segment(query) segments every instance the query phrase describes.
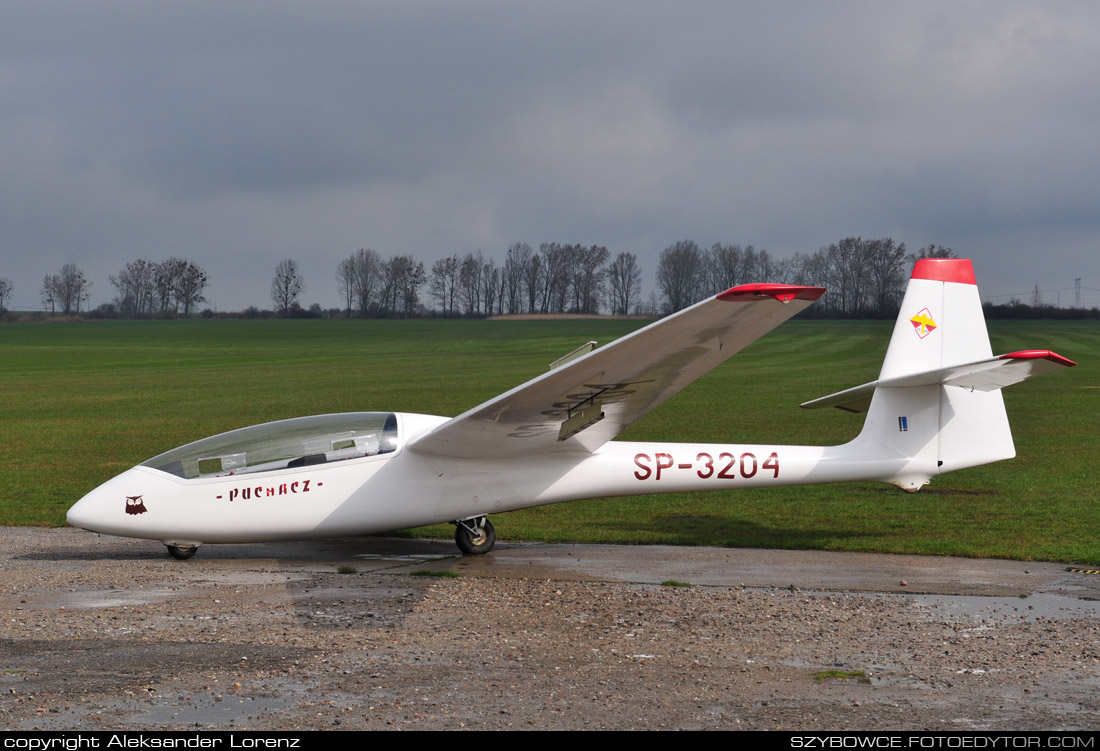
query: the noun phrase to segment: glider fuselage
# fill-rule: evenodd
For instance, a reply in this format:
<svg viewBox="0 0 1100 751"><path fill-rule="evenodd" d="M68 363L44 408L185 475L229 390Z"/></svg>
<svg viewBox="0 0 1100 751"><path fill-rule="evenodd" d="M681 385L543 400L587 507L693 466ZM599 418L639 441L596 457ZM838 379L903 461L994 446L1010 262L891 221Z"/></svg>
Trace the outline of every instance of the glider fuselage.
<svg viewBox="0 0 1100 751"><path fill-rule="evenodd" d="M169 544L248 542L369 534L579 499L685 491L778 486L881 478L895 474L905 459L863 455L857 463L843 447L611 441L591 453L552 453L495 460L474 460L423 455L400 444L393 452L263 472L232 473L186 478L144 464L133 468L92 491L69 512L70 524L102 533L159 540ZM395 412L402 444L451 418ZM128 499L141 499L140 511L134 511L136 504Z"/></svg>

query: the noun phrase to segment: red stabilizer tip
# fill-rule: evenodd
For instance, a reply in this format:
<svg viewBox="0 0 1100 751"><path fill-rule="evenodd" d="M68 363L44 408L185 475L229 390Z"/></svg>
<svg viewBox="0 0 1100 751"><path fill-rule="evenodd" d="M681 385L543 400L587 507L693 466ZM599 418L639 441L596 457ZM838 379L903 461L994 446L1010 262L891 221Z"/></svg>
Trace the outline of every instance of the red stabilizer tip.
<svg viewBox="0 0 1100 751"><path fill-rule="evenodd" d="M1077 363L1049 350L1025 350L1001 355L999 359L1046 359L1067 367L1072 367L1077 365Z"/></svg>
<svg viewBox="0 0 1100 751"><path fill-rule="evenodd" d="M795 299L815 301L826 292L825 288L794 285L774 284L747 284L733 287L724 292L717 295L717 299L725 301L749 301L759 299L763 297L771 297L785 303Z"/></svg>
<svg viewBox="0 0 1100 751"><path fill-rule="evenodd" d="M967 259L945 258L927 258L918 260L914 266L911 278L965 284L976 285L976 281L971 260Z"/></svg>

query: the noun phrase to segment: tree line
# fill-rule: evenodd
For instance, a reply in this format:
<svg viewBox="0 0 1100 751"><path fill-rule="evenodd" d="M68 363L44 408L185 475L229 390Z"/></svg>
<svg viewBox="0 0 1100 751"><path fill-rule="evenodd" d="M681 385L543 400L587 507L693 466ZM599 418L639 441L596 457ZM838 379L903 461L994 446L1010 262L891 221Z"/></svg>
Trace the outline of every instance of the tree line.
<svg viewBox="0 0 1100 751"><path fill-rule="evenodd" d="M656 290L647 301L642 299L642 269L635 254L623 251L614 257L605 246L543 242L537 250L523 241L509 246L502 264L478 251L440 258L428 270L411 256L395 255L386 260L374 249L362 248L340 262L336 276L345 314L366 317L408 317L420 314L447 317L480 317L508 314L668 314L742 283L769 282L828 287L830 291L815 308L818 316L889 317L896 315L913 261L926 257L957 257L952 249L930 244L912 255L892 238L870 239L848 237L814 252L777 259L765 249L718 242L705 249L692 240L676 241L661 252L656 273ZM420 300L425 286L430 302Z"/></svg>
<svg viewBox="0 0 1100 751"><path fill-rule="evenodd" d="M164 314L189 316L205 299L204 291L209 281L205 271L195 263L179 258L173 257L159 263L144 259L139 259L126 264L117 275L109 275L109 280L116 290L114 303L120 316L138 318Z"/></svg>
<svg viewBox="0 0 1100 751"><path fill-rule="evenodd" d="M109 282L116 289L113 301L100 306L96 309L102 317L142 318L158 315L191 315L205 299L204 292L208 284L208 274L195 263L174 257L159 263L142 258L128 263L116 274L109 276ZM44 311L68 315L80 313L90 298L91 284L83 271L73 263L67 263L55 274L46 274L39 292ZM0 311L6 311L6 305L15 288L10 279L0 277Z"/></svg>
<svg viewBox="0 0 1100 751"><path fill-rule="evenodd" d="M363 247L339 263L336 277L345 315L399 317L428 314L444 317L474 317L526 313L571 313L594 314L606 310L623 315L635 312L641 291L641 270L634 253L621 253L611 262L609 250L605 246L552 243L543 243L537 251L529 243L512 243L502 264L479 251L447 256L434 262L429 269L409 255L395 255L386 260L375 250ZM425 291L429 304L423 301Z"/></svg>
<svg viewBox="0 0 1100 751"><path fill-rule="evenodd" d="M757 250L752 246L715 244L705 250L689 239L669 245L660 255L656 280L664 313L671 313L708 296L745 283L766 282L825 287L829 292L812 309L814 315L852 317L893 317L897 313L912 264L920 257L957 257L952 249L934 245L922 248L915 254L907 254L905 245L890 238L868 239L848 237L810 254L797 253L792 257L776 259L765 249Z"/></svg>
<svg viewBox="0 0 1100 751"><path fill-rule="evenodd" d="M328 312L315 304L305 311L299 303L306 284L296 260L286 259L277 264L270 291L275 314L283 317L332 315L391 318L436 317L482 317L506 314L668 314L734 286L757 281L826 287L829 291L807 314L819 317L892 317L897 313L912 264L922 257L957 257L952 249L931 244L912 253L891 238L848 237L810 253L781 258L750 245L716 243L706 248L689 239L674 242L660 253L655 276L655 290L642 300L642 268L635 254L623 251L614 256L606 246L547 242L536 249L523 241L509 245L502 263L478 250L440 258L428 268L411 254L395 254L385 258L375 249L361 248L339 262L335 276L342 307ZM108 278L115 291L114 299L91 312L98 317L191 316L204 301L209 275L194 262L174 257L160 263L138 258ZM90 282L75 264L65 264L58 273L45 276L40 294L45 311L78 314L89 299ZM1030 305L988 306L992 315L1037 316L1055 309L1034 302ZM0 276L0 312L13 292L12 282ZM250 306L244 316L271 315Z"/></svg>
<svg viewBox="0 0 1100 751"><path fill-rule="evenodd" d="M412 317L421 313L419 291L425 282L426 276L424 264L408 254L397 254L384 261L376 250L364 248L357 251L338 265L336 277L340 294L345 303L344 310L346 315L357 314L361 316L386 317Z"/></svg>

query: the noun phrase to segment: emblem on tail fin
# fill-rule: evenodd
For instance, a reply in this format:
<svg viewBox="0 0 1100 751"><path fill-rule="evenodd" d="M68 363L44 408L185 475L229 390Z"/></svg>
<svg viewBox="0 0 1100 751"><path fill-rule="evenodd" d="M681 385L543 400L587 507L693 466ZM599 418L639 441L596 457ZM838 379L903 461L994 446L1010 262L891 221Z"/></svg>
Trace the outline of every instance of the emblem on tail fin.
<svg viewBox="0 0 1100 751"><path fill-rule="evenodd" d="M929 335L937 326L929 310L925 307L913 317L910 320L919 338L923 339Z"/></svg>

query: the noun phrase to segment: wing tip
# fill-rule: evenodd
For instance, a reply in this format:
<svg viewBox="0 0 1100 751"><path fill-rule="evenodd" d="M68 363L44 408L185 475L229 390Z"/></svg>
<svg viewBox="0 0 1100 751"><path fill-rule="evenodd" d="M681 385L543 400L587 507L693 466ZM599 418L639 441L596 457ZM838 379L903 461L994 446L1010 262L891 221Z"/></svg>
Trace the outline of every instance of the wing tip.
<svg viewBox="0 0 1100 751"><path fill-rule="evenodd" d="M718 300L738 302L757 300L763 297L771 297L783 303L787 303L795 299L814 301L819 298L826 292L826 288L796 285L756 283L735 286L716 296Z"/></svg>
<svg viewBox="0 0 1100 751"><path fill-rule="evenodd" d="M1024 350L1005 354L1000 356L1000 359L1044 359L1066 367L1075 367L1077 363L1054 352L1049 350Z"/></svg>

